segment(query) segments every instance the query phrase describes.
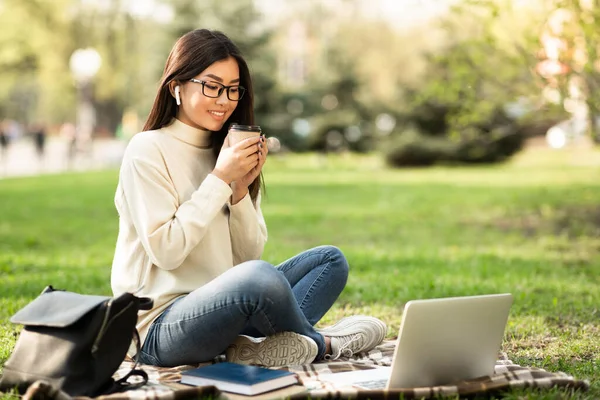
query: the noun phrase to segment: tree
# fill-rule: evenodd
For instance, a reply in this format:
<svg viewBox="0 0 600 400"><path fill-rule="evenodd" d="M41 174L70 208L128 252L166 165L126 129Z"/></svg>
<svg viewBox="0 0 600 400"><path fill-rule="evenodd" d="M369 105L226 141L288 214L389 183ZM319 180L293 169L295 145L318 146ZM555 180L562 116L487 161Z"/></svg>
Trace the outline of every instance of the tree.
<svg viewBox="0 0 600 400"><path fill-rule="evenodd" d="M429 36L424 34L401 34L382 21L365 19L360 12L359 2L351 0L345 2L344 12L323 3L294 3L290 18L282 20L276 32L275 41L278 47L281 85L294 113L288 116L288 120L309 121L310 136L304 140L309 148L316 150L327 150L335 147L358 151L371 150L373 143L373 122L379 114L388 113L397 114L402 107L404 83L417 81L422 64L418 60L418 52L428 46ZM298 139L295 134L291 134L290 139ZM334 146L328 145L327 135Z"/></svg>
<svg viewBox="0 0 600 400"><path fill-rule="evenodd" d="M537 34L534 28L536 19L533 11L513 8L511 2L465 0L455 6L451 15L441 22L448 38L441 49L428 55L424 84L410 86L407 95L410 106L404 116L404 128L410 132L418 131L409 141L402 137L402 129L396 132L398 146L389 147L391 153L389 159L399 163L405 159L409 162L414 162L414 154L420 145L427 164L438 161L493 162L503 161L520 149L526 137L519 119L522 115L510 115L509 105L520 105L522 114L526 108L539 110L544 115L541 79L533 73L533 68L536 64ZM531 15L528 25L518 25L515 13L523 14L529 11ZM410 146L412 154L406 153L406 146ZM405 153L407 158L397 156Z"/></svg>
<svg viewBox="0 0 600 400"><path fill-rule="evenodd" d="M94 101L97 108L100 124L112 132L120 122L123 111L126 107L137 106L148 97L148 82L153 80L150 69L139 60L152 59L153 48L141 55L142 48L136 38L142 36L150 42L154 42L156 29L150 29L151 21L134 17L121 7L125 4L118 0L111 0L100 3L83 2L78 0L57 0L53 1L37 0L4 0L0 9L0 22L4 28L0 31L0 69L4 72L0 77L0 109L3 115L25 123L41 120L52 124L75 119L76 101L76 87L69 68L69 61L72 53L79 48L94 47L102 56L102 65L94 81L95 90Z"/></svg>
<svg viewBox="0 0 600 400"><path fill-rule="evenodd" d="M30 122L34 119L43 118L47 119L54 115L68 114L69 104L73 96L61 89L70 84L69 76L62 71L68 71L68 45L61 39L68 36L68 23L62 10L70 1L64 0L51 2L36 0L24 2L17 0L5 0L0 11L0 23L4 27L0 32L0 69L3 73L0 77L0 106L4 115L22 122Z"/></svg>
<svg viewBox="0 0 600 400"><path fill-rule="evenodd" d="M557 62L566 68L558 74L550 74L545 76L549 84L558 88L563 95L563 99L573 97L575 101L582 100L569 89L575 87L580 91L587 109L588 129L590 135L596 143L600 143L600 130L596 122L600 114L600 68L599 63L600 41L600 32L598 28L600 24L600 0L554 0L552 3L553 9L548 12L546 28L542 39L546 39L545 58ZM551 39L558 39L555 54L551 54L548 44Z"/></svg>

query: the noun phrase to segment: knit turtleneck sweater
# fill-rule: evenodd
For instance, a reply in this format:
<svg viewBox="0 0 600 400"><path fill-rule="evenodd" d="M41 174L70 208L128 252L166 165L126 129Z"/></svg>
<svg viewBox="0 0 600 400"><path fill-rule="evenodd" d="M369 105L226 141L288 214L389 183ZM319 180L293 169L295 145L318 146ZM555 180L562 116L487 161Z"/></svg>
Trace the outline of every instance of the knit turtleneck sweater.
<svg viewBox="0 0 600 400"><path fill-rule="evenodd" d="M233 206L230 202L232 191L229 185L212 174L216 159L210 146L212 133L194 128L174 119L169 125L157 130L143 132L134 136L128 145L123 158L114 202L119 215L119 230L111 275L111 286L115 296L128 291L154 300L153 310L139 312L137 328L143 343L151 324L174 300L197 289L239 263L260 258L267 238L267 230L260 208L260 196L255 206L248 195Z"/></svg>

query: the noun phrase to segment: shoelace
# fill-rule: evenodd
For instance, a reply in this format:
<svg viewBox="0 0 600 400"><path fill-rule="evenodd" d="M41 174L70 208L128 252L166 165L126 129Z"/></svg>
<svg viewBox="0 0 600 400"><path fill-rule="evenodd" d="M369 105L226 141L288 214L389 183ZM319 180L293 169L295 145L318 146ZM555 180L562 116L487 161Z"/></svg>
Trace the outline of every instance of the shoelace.
<svg viewBox="0 0 600 400"><path fill-rule="evenodd" d="M343 338L338 338L338 340L345 340L342 344L338 349L338 358L340 354L346 357L350 357L354 354L352 350L353 349L348 348L350 347L352 343L359 341L361 339L359 334L354 334L350 339L346 338L342 339Z"/></svg>

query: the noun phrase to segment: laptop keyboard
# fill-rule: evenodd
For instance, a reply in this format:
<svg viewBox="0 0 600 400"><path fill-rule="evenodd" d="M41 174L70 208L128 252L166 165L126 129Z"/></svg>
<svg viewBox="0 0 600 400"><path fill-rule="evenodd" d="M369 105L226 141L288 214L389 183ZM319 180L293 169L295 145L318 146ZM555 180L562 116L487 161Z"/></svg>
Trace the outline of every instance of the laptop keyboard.
<svg viewBox="0 0 600 400"><path fill-rule="evenodd" d="M370 380L358 382L354 382L353 386L363 389L371 390L384 389L386 388L387 383L388 379L372 379L374 380Z"/></svg>
<svg viewBox="0 0 600 400"><path fill-rule="evenodd" d="M386 387L390 377L391 367L379 367L374 369L358 370L336 373L324 374L319 378L324 382L331 383L337 387L346 386L352 386L368 390L383 389Z"/></svg>

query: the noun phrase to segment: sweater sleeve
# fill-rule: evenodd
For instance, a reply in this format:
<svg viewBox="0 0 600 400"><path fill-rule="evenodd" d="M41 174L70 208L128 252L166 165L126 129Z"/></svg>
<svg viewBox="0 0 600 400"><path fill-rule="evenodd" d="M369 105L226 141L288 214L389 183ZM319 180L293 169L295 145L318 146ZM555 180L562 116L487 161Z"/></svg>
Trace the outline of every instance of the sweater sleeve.
<svg viewBox="0 0 600 400"><path fill-rule="evenodd" d="M119 177L123 193L123 200L142 244L153 264L162 269L171 270L180 266L193 249L203 238L212 220L224 207L232 193L230 187L216 176L209 174L187 202L180 204L176 191L161 157L150 157L139 153L124 159Z"/></svg>
<svg viewBox="0 0 600 400"><path fill-rule="evenodd" d="M267 239L267 228L260 206L261 196L259 191L255 207L248 193L244 198L234 205L229 204L230 214L229 224L230 228L232 246L234 265L247 261L260 259Z"/></svg>

